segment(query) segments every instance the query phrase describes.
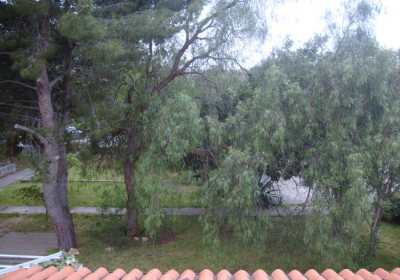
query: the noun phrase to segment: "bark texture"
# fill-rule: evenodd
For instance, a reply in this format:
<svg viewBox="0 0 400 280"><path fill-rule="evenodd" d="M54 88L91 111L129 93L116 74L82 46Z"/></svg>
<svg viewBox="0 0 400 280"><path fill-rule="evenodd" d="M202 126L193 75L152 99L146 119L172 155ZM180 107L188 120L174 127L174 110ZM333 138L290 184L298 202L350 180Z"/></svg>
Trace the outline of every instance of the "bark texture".
<svg viewBox="0 0 400 280"><path fill-rule="evenodd" d="M374 218L373 222L371 226L370 237L370 247L371 251L375 254L376 250L377 240L378 230L379 224L382 218L383 211L382 206L377 206L375 209L374 214Z"/></svg>
<svg viewBox="0 0 400 280"><path fill-rule="evenodd" d="M124 181L127 193L126 209L127 211L127 237L132 238L139 234L138 227L138 211L136 195L135 188L133 184L133 179L135 175L135 164L133 154L135 143L134 135L133 131L128 131L127 139L128 141L126 151L126 159L124 163L123 171L124 175Z"/></svg>
<svg viewBox="0 0 400 280"><path fill-rule="evenodd" d="M59 250L68 250L76 246L76 240L72 216L69 210L68 203L67 180L68 175L67 170L66 149L65 144L61 141L60 136L63 132L63 124L57 132L57 119L53 110L51 95L53 83L49 81L46 64L44 62L40 65L41 69L41 73L37 81L37 89L40 113L43 121L43 126L46 132L45 139L42 143L44 147L44 155L46 159L47 167L47 173L43 183L44 198L47 211L53 222L54 229L57 237ZM50 41L50 34L51 30L49 17L44 17L41 28L42 36L47 46ZM62 123L68 118L67 112L63 112L64 117Z"/></svg>

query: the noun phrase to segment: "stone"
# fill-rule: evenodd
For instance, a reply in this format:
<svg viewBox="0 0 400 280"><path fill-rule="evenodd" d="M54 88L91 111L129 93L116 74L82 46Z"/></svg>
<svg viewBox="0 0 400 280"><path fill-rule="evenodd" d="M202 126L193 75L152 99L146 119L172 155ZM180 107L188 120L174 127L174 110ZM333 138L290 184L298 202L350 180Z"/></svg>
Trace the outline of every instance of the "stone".
<svg viewBox="0 0 400 280"><path fill-rule="evenodd" d="M114 247L109 247L105 248L105 251L108 252L114 251Z"/></svg>
<svg viewBox="0 0 400 280"><path fill-rule="evenodd" d="M142 237L141 239L143 243L146 243L150 240L146 237Z"/></svg>
<svg viewBox="0 0 400 280"><path fill-rule="evenodd" d="M139 237L134 237L134 241L140 241Z"/></svg>
<svg viewBox="0 0 400 280"><path fill-rule="evenodd" d="M69 253L73 255L73 256L77 256L80 255L79 251L75 248L71 248L69 251Z"/></svg>

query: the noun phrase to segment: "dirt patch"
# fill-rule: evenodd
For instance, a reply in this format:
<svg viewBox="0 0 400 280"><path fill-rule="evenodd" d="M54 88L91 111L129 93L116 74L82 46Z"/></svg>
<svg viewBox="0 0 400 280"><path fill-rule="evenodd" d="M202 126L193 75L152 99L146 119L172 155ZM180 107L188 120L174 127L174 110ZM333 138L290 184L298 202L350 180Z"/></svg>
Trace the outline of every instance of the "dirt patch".
<svg viewBox="0 0 400 280"><path fill-rule="evenodd" d="M0 237L1 237L14 230L15 226L20 224L23 223L24 219L23 217L17 216L15 217L11 217L3 219L0 220Z"/></svg>
<svg viewBox="0 0 400 280"><path fill-rule="evenodd" d="M165 245L175 241L176 239L177 241L177 236L173 233L169 234L165 234L161 235L160 241L158 242L156 243L160 245Z"/></svg>

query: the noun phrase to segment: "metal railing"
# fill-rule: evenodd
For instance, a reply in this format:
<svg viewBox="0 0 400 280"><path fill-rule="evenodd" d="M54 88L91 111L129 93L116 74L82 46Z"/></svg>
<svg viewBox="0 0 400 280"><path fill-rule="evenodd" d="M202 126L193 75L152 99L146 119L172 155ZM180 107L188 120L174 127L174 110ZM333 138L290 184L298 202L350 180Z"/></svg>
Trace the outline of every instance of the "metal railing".
<svg viewBox="0 0 400 280"><path fill-rule="evenodd" d="M0 275L3 275L11 272L20 268L27 268L33 265L35 265L51 260L60 260L63 252L61 251L59 252L51 255L45 256L40 256L18 255L14 255L0 254ZM3 259L22 260L31 260L25 262L13 265L2 264L2 260L5 260Z"/></svg>

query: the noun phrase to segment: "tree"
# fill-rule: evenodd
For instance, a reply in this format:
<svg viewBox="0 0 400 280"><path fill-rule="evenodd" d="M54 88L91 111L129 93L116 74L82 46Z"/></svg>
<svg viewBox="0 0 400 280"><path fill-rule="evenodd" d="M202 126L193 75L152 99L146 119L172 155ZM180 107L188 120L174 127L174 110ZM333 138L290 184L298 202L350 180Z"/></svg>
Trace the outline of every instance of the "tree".
<svg viewBox="0 0 400 280"><path fill-rule="evenodd" d="M21 0L0 4L5 7L2 25L3 30L1 40L2 54L8 54L13 63L10 68L15 71L15 79L0 81L2 83L18 85L30 90L30 92L25 91L24 94L29 97L35 92L37 96L37 106L39 110L42 124L40 128L30 128L16 123L15 128L30 134L39 142L43 150L42 166L43 170L43 190L46 208L51 219L58 239L58 246L60 250L68 250L72 247L76 247L76 240L73 222L68 206L67 185L68 172L67 167L66 149L64 136L66 127L69 123L71 74L81 62L77 52L78 48L77 41L87 39L96 32L95 23L85 1L30 1ZM70 14L74 13L81 29L65 30L63 23ZM64 35L69 32L73 33L74 40L70 40ZM92 33L82 30L91 24Z"/></svg>
<svg viewBox="0 0 400 280"><path fill-rule="evenodd" d="M329 251L342 258L345 264L361 255L362 231L365 222L371 223L370 209L374 201L374 220L371 224L371 250L375 249L377 225L381 216L383 200L387 200L398 188L398 136L399 106L397 61L394 52L380 49L368 28L368 20L375 12L364 0L348 10L347 26L333 36L317 36L302 48L293 51L290 40L281 50L276 50L262 65L252 70L250 80L254 93L238 104L235 111L223 123L215 118L208 118L214 146L229 143L230 147L227 154L217 160L223 163L211 179L206 201L209 207L216 206L227 210L226 220L241 219L241 212L231 211L230 204L242 206L250 200L242 200L243 184L248 177L246 186L252 186L249 174L261 171L275 179L301 176L305 185L313 190L312 215L307 216L306 229L304 239L307 244L318 252ZM221 231L218 219L213 220L211 214L206 222L208 231L214 234ZM255 198L257 191L255 187L251 192L249 188L250 197ZM231 170L246 170L242 173L232 174ZM333 50L328 49L329 38L333 43Z"/></svg>
<svg viewBox="0 0 400 280"><path fill-rule="evenodd" d="M99 153L98 141L106 141L108 148L101 151L115 167L122 167L127 195L127 236L132 237L138 234L138 215L143 206L148 206L153 212L147 214L146 225L159 225L162 214L158 203L160 192L155 191L151 175L164 173L166 167L181 161L182 155L190 151L200 143L199 133L202 129L197 106L186 90L181 88L177 91L171 90L171 85L180 77L191 75L202 75L202 71L209 64L224 62L237 63L236 56L227 52L238 38L256 37L261 34L252 32L259 30L258 13L255 5L244 1L150 1L151 5L140 8L136 13L119 13L116 20L112 17L104 19L114 35L109 40L115 41L121 53L117 59L112 62L113 68L109 73L101 73L107 82L103 84L103 91L107 97L89 95L98 121L94 123L92 145L95 153ZM109 7L99 7L97 14L107 13ZM111 75L119 76L117 80L109 79ZM111 154L118 155L112 159ZM156 203L149 205L150 200Z"/></svg>

